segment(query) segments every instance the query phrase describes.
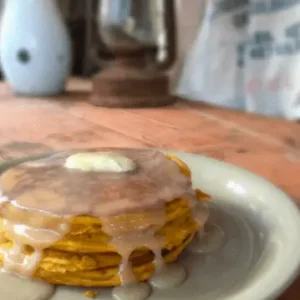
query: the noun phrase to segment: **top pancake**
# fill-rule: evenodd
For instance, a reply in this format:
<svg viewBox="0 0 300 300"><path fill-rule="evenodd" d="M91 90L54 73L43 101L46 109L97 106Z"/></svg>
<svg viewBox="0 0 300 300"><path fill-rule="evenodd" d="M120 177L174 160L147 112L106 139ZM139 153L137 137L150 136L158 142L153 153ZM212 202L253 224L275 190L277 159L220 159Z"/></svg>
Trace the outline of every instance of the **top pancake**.
<svg viewBox="0 0 300 300"><path fill-rule="evenodd" d="M178 165L163 154L155 150L110 148L98 148L98 149L62 152L37 161L21 164L6 171L0 176L0 188L4 197L1 202L9 202L17 207L37 211L42 211L60 216L90 215L98 218L159 209L167 203L190 192L191 188L190 178L182 174ZM101 172L91 172L69 169L64 166L66 159L71 155L84 152L97 152L100 151L111 151L125 156L133 160L137 166L136 170L125 173Z"/></svg>

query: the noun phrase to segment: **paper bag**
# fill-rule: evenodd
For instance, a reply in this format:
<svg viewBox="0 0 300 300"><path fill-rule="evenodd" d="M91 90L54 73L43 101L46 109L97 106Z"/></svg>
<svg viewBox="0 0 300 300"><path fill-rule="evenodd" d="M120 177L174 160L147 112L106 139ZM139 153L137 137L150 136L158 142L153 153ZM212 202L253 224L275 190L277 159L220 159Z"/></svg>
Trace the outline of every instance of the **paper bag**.
<svg viewBox="0 0 300 300"><path fill-rule="evenodd" d="M208 0L205 9L205 15L193 46L187 56L177 88L177 94L192 99L206 102L217 106L234 108L252 112L281 117L293 120L300 119L300 0Z"/></svg>

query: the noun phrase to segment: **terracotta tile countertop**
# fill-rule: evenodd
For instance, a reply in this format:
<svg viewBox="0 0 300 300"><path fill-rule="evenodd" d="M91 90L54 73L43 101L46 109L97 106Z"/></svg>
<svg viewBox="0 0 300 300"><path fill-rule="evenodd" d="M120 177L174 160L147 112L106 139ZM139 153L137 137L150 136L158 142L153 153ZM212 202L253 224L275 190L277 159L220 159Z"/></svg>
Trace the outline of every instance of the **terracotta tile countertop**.
<svg viewBox="0 0 300 300"><path fill-rule="evenodd" d="M86 103L90 88L89 81L74 79L69 82L69 92L64 95L54 99L29 99L13 97L6 85L0 83L0 159L5 159L62 148L94 146L125 146L166 148L203 154L244 167L268 179L286 191L296 202L300 205L300 124L290 122L273 118L267 118L229 110L214 108L204 105L182 101L169 108L128 110L95 108ZM280 300L297 300L300 296L300 278Z"/></svg>

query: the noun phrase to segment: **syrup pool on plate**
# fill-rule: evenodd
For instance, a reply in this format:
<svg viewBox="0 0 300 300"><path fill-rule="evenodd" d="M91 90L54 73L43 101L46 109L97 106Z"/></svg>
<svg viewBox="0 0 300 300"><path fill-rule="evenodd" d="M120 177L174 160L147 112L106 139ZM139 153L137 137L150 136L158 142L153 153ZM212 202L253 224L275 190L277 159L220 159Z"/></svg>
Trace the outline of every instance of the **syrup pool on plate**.
<svg viewBox="0 0 300 300"><path fill-rule="evenodd" d="M116 300L144 300L148 298L151 293L151 288L148 283L142 283L138 282L136 283L119 286L112 289L112 297Z"/></svg>
<svg viewBox="0 0 300 300"><path fill-rule="evenodd" d="M165 265L162 269L158 270L149 280L149 282L153 288L162 289L167 289L176 287L180 285L185 281L187 274L185 268L179 264L175 263L173 264Z"/></svg>
<svg viewBox="0 0 300 300"><path fill-rule="evenodd" d="M222 247L226 240L226 237L224 232L222 228L221 229L218 225L211 223L207 223L196 235L196 236L189 246L188 245L188 250L192 252L201 254L206 254L214 252L218 250Z"/></svg>

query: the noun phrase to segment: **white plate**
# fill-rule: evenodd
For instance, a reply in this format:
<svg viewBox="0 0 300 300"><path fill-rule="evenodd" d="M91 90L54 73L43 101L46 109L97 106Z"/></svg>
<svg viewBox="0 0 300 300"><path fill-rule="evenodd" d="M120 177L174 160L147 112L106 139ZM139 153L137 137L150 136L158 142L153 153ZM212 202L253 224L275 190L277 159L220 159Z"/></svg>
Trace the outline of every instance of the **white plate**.
<svg viewBox="0 0 300 300"><path fill-rule="evenodd" d="M196 300L273 300L283 292L298 274L300 262L300 217L299 210L289 197L269 182L247 171L229 164L198 155L167 151L177 155L188 164L192 171L194 186L199 188L212 195L214 199L211 205L212 215L210 221L225 229L226 241L219 251L205 255L186 253L182 256L181 261L187 267L189 274L187 281L181 286L175 289L164 292L154 291L149 300L187 299ZM51 300L81 300L86 299L83 295L84 290L80 289L59 287ZM104 289L99 291L98 299L106 300L111 299L110 290Z"/></svg>

